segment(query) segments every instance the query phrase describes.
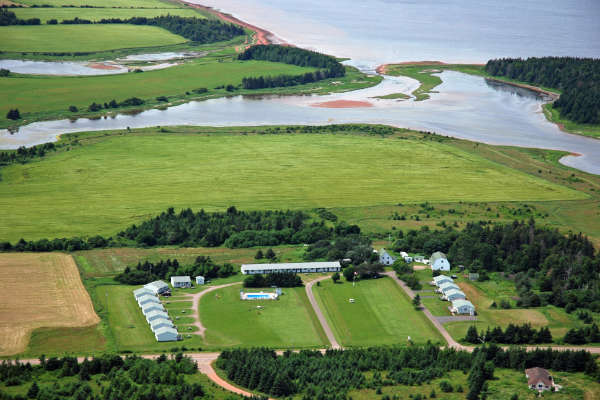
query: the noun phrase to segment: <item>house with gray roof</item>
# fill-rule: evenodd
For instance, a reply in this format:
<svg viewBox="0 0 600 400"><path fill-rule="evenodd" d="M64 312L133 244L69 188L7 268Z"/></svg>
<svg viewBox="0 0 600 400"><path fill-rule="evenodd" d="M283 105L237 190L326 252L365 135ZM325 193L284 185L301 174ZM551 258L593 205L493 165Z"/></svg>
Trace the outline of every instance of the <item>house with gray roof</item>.
<svg viewBox="0 0 600 400"><path fill-rule="evenodd" d="M144 289L145 288L151 291L156 295L158 295L166 293L170 291L168 284L163 281L159 280L144 285Z"/></svg>
<svg viewBox="0 0 600 400"><path fill-rule="evenodd" d="M383 265L393 265L396 260L396 258L389 254L386 250L382 248L379 252L379 263Z"/></svg>
<svg viewBox="0 0 600 400"><path fill-rule="evenodd" d="M153 292L146 288L142 287L133 291L134 298L137 300L138 298L143 296L146 295L152 295L153 293Z"/></svg>
<svg viewBox="0 0 600 400"><path fill-rule="evenodd" d="M444 283L453 283L454 281L452 278L444 275L440 275L433 277L433 284L437 286L439 286Z"/></svg>
<svg viewBox="0 0 600 400"><path fill-rule="evenodd" d="M157 311L152 311L147 314L146 317L147 322L149 323L154 320L161 318L168 319L169 317L167 313L163 311L161 311L155 310Z"/></svg>
<svg viewBox="0 0 600 400"><path fill-rule="evenodd" d="M162 327L174 327L174 325L172 321L168 319L163 318L159 318L150 322L150 327L153 332Z"/></svg>
<svg viewBox="0 0 600 400"><path fill-rule="evenodd" d="M439 285L437 291L441 293L445 293L452 289L459 290L460 290L459 286L452 282L446 282L444 283Z"/></svg>
<svg viewBox="0 0 600 400"><path fill-rule="evenodd" d="M154 331L156 340L160 342L171 341L176 341L180 339L179 335L176 329L175 329L171 327L161 327Z"/></svg>
<svg viewBox="0 0 600 400"><path fill-rule="evenodd" d="M445 254L441 252L436 252L434 253L433 253L429 260L429 264L430 264L432 270L449 271L450 269L450 264Z"/></svg>
<svg viewBox="0 0 600 400"><path fill-rule="evenodd" d="M471 302L467 300L454 300L456 301L452 301L451 311L456 314L460 314L475 315L475 308Z"/></svg>
<svg viewBox="0 0 600 400"><path fill-rule="evenodd" d="M141 307L145 305L146 304L160 304L160 301L156 296L148 294L137 299L138 305Z"/></svg>
<svg viewBox="0 0 600 400"><path fill-rule="evenodd" d="M173 276L170 278L171 284L174 288L190 288L192 283L190 277L188 276Z"/></svg>
<svg viewBox="0 0 600 400"><path fill-rule="evenodd" d="M166 311L163 305L159 303L147 303L149 304L145 304L141 307L143 315L146 315L154 311L161 311L166 312Z"/></svg>
<svg viewBox="0 0 600 400"><path fill-rule="evenodd" d="M446 300L450 301L459 300L464 300L466 299L466 295L461 291L456 289L451 289L449 290L443 294L443 298Z"/></svg>

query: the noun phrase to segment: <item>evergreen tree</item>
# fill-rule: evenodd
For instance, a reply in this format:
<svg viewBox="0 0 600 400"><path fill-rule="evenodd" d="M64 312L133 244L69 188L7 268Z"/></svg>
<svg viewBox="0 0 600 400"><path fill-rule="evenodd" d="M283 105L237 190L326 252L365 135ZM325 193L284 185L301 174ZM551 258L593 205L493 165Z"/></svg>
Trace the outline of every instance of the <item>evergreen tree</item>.
<svg viewBox="0 0 600 400"><path fill-rule="evenodd" d="M16 109L10 109L7 114L6 117L7 119L16 120L20 119L21 118L19 110L15 108Z"/></svg>
<svg viewBox="0 0 600 400"><path fill-rule="evenodd" d="M254 258L258 260L260 260L264 258L264 256L262 250L259 249L256 254Z"/></svg>
<svg viewBox="0 0 600 400"><path fill-rule="evenodd" d="M27 397L31 399L33 399L37 398L39 392L39 388L36 382L34 381L27 393Z"/></svg>

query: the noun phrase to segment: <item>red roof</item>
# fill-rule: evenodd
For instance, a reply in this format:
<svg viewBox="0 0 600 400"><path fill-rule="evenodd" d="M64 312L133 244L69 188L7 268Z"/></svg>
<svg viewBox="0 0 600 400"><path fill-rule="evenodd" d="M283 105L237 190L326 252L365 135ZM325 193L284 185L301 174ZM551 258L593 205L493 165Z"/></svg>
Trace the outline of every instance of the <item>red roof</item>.
<svg viewBox="0 0 600 400"><path fill-rule="evenodd" d="M550 387L554 384L551 376L549 372L545 369L537 367L534 368L526 369L525 372L528 379L528 385L537 385L540 381L546 386Z"/></svg>

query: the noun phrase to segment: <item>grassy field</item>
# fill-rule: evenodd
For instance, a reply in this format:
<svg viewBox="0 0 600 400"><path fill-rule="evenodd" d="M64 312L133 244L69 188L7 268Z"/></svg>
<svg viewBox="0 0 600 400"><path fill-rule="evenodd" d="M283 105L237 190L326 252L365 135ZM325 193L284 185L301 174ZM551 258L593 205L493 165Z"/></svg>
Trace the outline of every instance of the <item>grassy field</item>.
<svg viewBox="0 0 600 400"><path fill-rule="evenodd" d="M375 280L359 281L354 288L351 283L346 282L335 284L329 280L322 282L320 286L313 286L313 291L337 339L342 346L368 346L390 344L406 344L409 335L414 343L424 343L430 340L434 342L441 341L439 334L422 313L415 311L409 299L393 280L386 278ZM349 298L355 298L354 304L349 302Z"/></svg>
<svg viewBox="0 0 600 400"><path fill-rule="evenodd" d="M300 74L310 69L284 64L259 61L237 62L211 63L192 62L161 70L114 75L78 77L18 76L0 79L0 89L5 95L0 102L0 113L5 113L8 109L16 107L28 113L48 113L67 110L71 104L85 110L92 102L103 103L116 98L118 102L131 97L154 100L156 96L168 96L179 95L197 88L207 88L214 95L214 87L232 84L238 86L244 77L251 76L289 74ZM217 92L225 94L225 89ZM145 27L131 26L136 29Z"/></svg>
<svg viewBox="0 0 600 400"><path fill-rule="evenodd" d="M156 134L144 136L133 135L105 137L93 144L78 147L26 165L14 165L3 168L0 186L0 207L21 204L0 222L0 238L13 241L23 237L30 239L95 234L114 234L131 223L138 222L171 206L222 210L231 205L244 209L260 209L367 206L403 202L470 201L493 200L500 201L577 199L586 198L585 194L527 175L442 143L346 135L256 135L240 136ZM434 154L438 162L429 162Z"/></svg>
<svg viewBox="0 0 600 400"><path fill-rule="evenodd" d="M132 17L145 17L150 18L158 16L173 15L186 17L205 18L202 14L191 8L95 8L18 8L13 10L19 19L39 18L44 23L51 19L55 19L59 22L77 17L80 19L85 19L93 21L98 21L102 19L117 18L124 19Z"/></svg>
<svg viewBox="0 0 600 400"><path fill-rule="evenodd" d="M20 0L16 3L28 5L50 5L55 7L70 6L74 6L78 7L86 5L109 8L117 7L118 8L156 8L179 7L181 6L175 1L161 0Z"/></svg>
<svg viewBox="0 0 600 400"><path fill-rule="evenodd" d="M31 332L38 328L46 327L89 327L97 324L99 320L93 309L89 296L82 284L76 265L71 256L58 253L47 254L5 253L0 258L0 355L10 355L22 352L26 348ZM40 332L37 337L39 343ZM98 343L91 343L92 347Z"/></svg>
<svg viewBox="0 0 600 400"><path fill-rule="evenodd" d="M205 344L212 347L249 346L265 346L279 348L323 347L326 342L326 338L309 303L304 287L283 289L283 294L278 301L241 301L239 295L241 286L233 286L210 293L201 299L199 312L202 323L207 328ZM247 291L258 291L258 289L247 289ZM258 310L257 306L265 307Z"/></svg>
<svg viewBox="0 0 600 400"><path fill-rule="evenodd" d="M123 24L111 24L109 25L53 25L31 26L14 26L0 27L0 50L7 52L88 52L109 50L123 48L128 48L171 45L186 42L185 38L171 33L161 28L150 26L142 26Z"/></svg>

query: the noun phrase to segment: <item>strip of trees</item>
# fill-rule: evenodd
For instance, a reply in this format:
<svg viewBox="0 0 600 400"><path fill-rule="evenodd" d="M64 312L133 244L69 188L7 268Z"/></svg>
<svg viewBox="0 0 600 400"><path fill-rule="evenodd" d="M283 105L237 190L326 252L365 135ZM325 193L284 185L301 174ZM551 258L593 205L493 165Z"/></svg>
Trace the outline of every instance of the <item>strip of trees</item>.
<svg viewBox="0 0 600 400"><path fill-rule="evenodd" d="M467 343L479 344L483 341L487 343L512 344L541 344L552 343L553 339L550 331L548 327L541 327L538 331L529 324L517 325L510 323L504 331L501 327L496 327L492 329L489 328L485 331L478 332L475 326L470 326L464 339Z"/></svg>
<svg viewBox="0 0 600 400"><path fill-rule="evenodd" d="M584 372L596 378L599 373L594 356L584 351L556 351L549 349L538 349L530 352L520 348L503 349L494 345L479 347L472 353L450 349L443 349L430 344L422 346L402 347L380 347L364 349L328 350L323 354L319 351L286 352L279 356L273 350L262 348L227 350L221 353L216 366L224 371L228 379L243 387L280 397L302 395L306 398L333 399L345 398L347 391L355 389L375 389L383 386L402 385L417 385L445 375L451 370L459 370L469 374L469 399L477 399L486 389L486 380L493 378L494 367L515 369L521 372L526 368L543 367L557 371Z"/></svg>
<svg viewBox="0 0 600 400"><path fill-rule="evenodd" d="M202 276L207 279L220 278L228 277L237 273L235 267L229 263L219 265L213 262L210 257L198 256L193 265L180 265L177 259L169 260L161 260L155 263L146 261L140 262L133 268L128 266L123 272L114 278L118 282L130 285L138 285L161 279L169 279L170 276Z"/></svg>
<svg viewBox="0 0 600 400"><path fill-rule="evenodd" d="M491 60L486 64L485 71L494 76L502 76L540 86L557 89L562 92L559 99L553 103L553 107L559 110L561 116L576 122L594 124L600 123L600 59L567 57L544 57L540 58L511 58Z"/></svg>
<svg viewBox="0 0 600 400"><path fill-rule="evenodd" d="M10 11L3 7L0 7L0 26L21 25L40 25L41 23L40 18L31 18L26 20L17 18L14 12Z"/></svg>
<svg viewBox="0 0 600 400"><path fill-rule="evenodd" d="M565 308L568 313L580 308L588 308L594 311L600 311L600 257L587 237L580 233L563 235L556 229L536 226L534 219L528 221L517 221L507 224L492 224L484 222L468 223L462 232L450 227L443 230L431 230L427 227L398 234L398 239L393 246L396 251L411 249L411 251L429 254L439 250L445 252L455 265L462 264L468 267L471 272L484 272L501 271L515 282L519 296L517 306L534 307L550 304ZM539 289L539 294L532 289Z"/></svg>
<svg viewBox="0 0 600 400"><path fill-rule="evenodd" d="M0 151L0 165L7 165L15 163L25 163L29 161L34 158L43 157L50 151L55 151L56 149L54 143L46 143L44 144L38 145L27 148L23 146L20 147L16 150L12 150Z"/></svg>
<svg viewBox="0 0 600 400"><path fill-rule="evenodd" d="M174 399L191 400L207 397L204 389L199 383L188 383L186 377L198 373L197 366L194 361L179 353L169 358L163 354L155 360L146 359L135 356L125 358L115 355L105 355L80 362L75 357L53 358L40 357L40 365L34 366L28 363L5 361L0 365L0 382L7 386L29 385L27 398L43 400L66 399L80 400L89 399ZM21 395L13 396L0 390L0 399L24 399Z"/></svg>
<svg viewBox="0 0 600 400"><path fill-rule="evenodd" d="M240 60L261 60L274 62L278 62L305 67L319 68L314 72L308 72L304 74L294 75L263 76L243 78L242 85L244 89L257 89L292 86L316 82L321 80L345 76L345 68L336 58L319 53L299 48L286 46L274 45L257 45L247 49L237 57Z"/></svg>
<svg viewBox="0 0 600 400"><path fill-rule="evenodd" d="M587 326L579 328L573 328L568 331L565 335L563 339L565 343L578 345L592 343L600 343L600 330L594 322L591 326Z"/></svg>

